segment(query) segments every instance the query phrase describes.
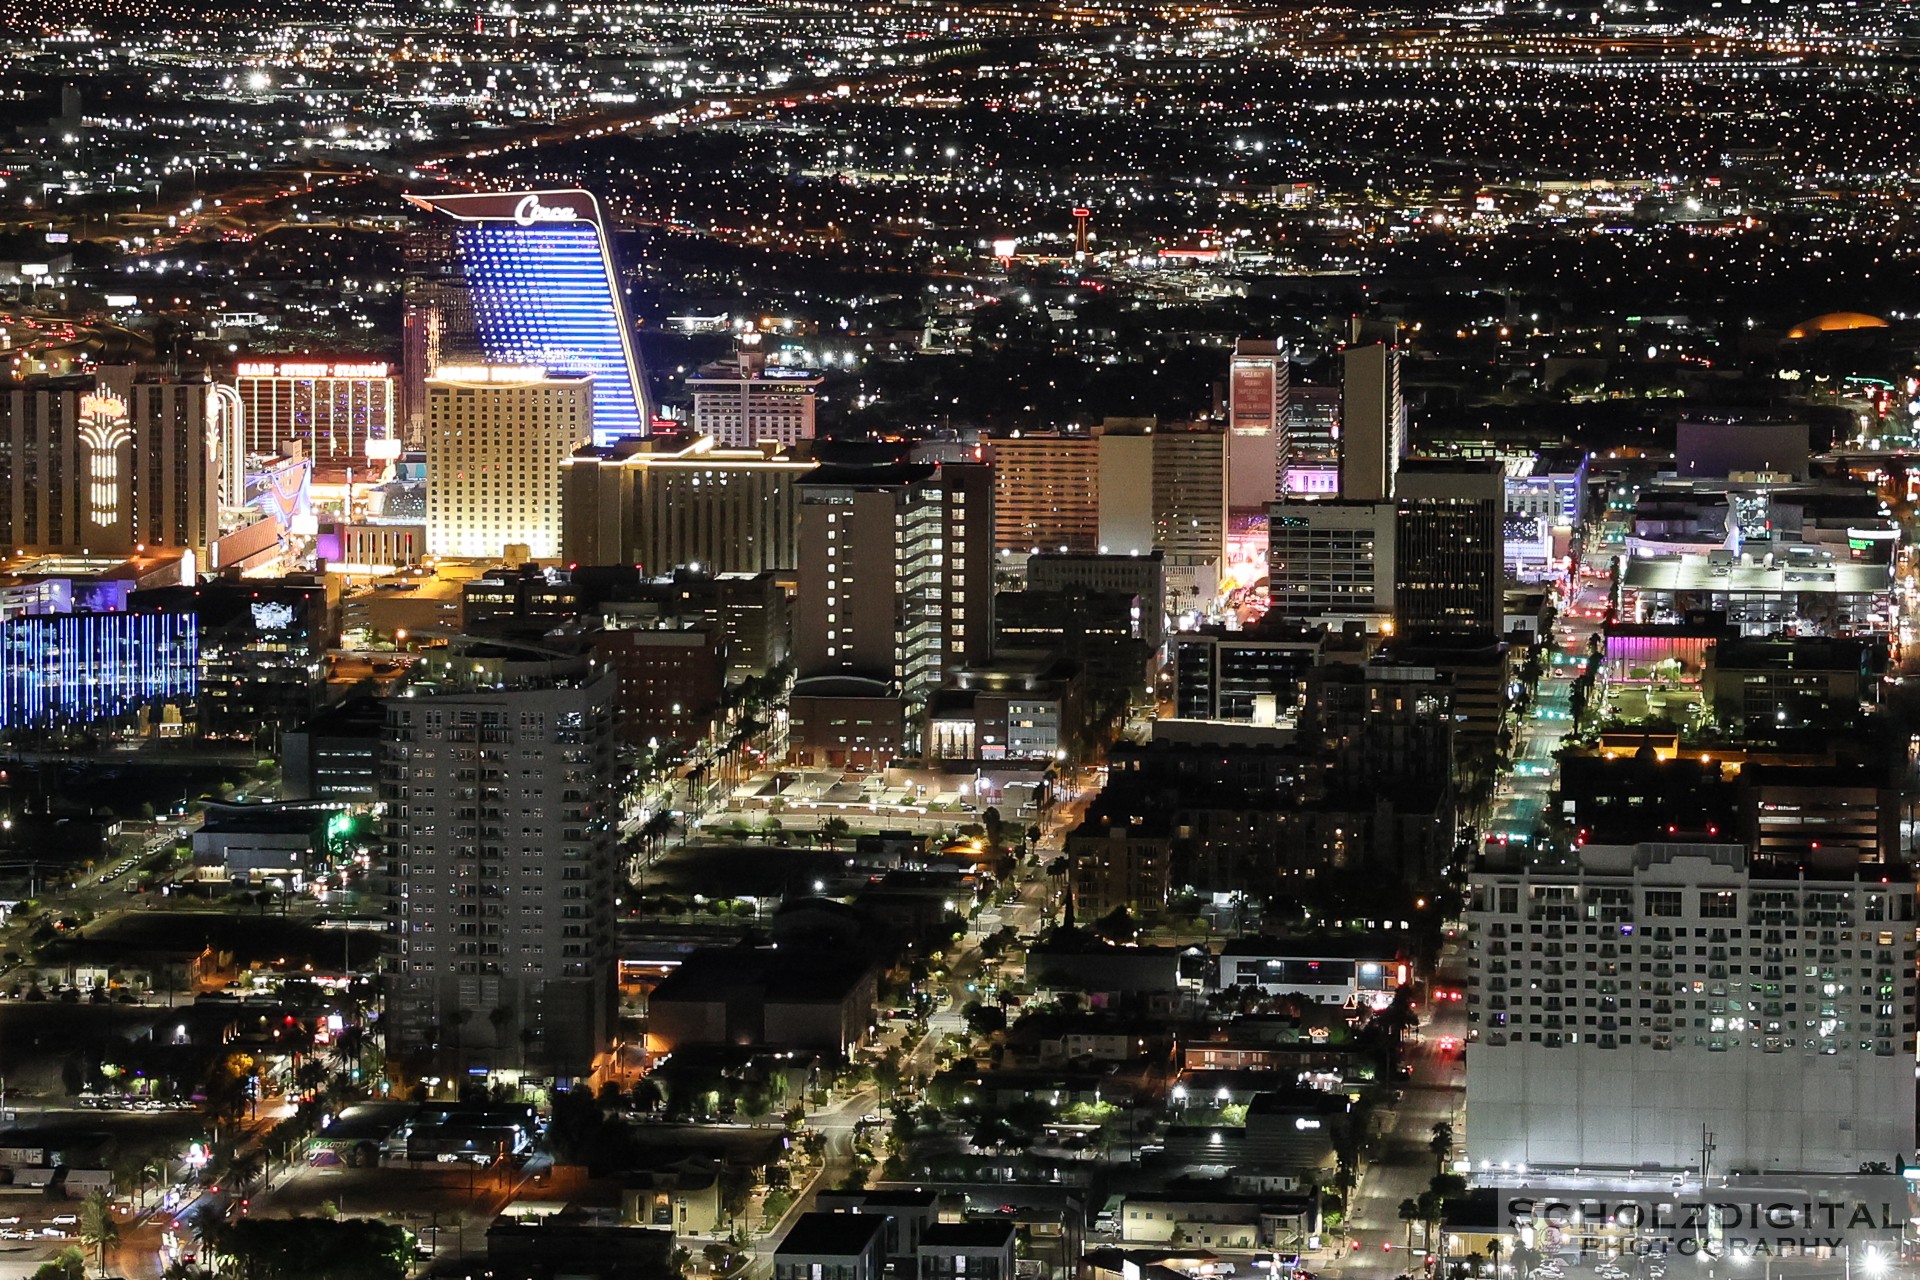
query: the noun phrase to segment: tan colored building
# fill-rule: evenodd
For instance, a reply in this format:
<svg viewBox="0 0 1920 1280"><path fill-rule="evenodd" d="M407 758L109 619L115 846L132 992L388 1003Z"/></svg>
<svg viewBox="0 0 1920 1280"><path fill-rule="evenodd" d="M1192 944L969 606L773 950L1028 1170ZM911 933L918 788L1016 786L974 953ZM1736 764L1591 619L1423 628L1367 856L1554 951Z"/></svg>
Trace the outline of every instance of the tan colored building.
<svg viewBox="0 0 1920 1280"><path fill-rule="evenodd" d="M428 545L433 554L479 558L499 557L507 546L523 545L534 559L558 559L562 543L561 464L592 435L592 378L549 374L536 367L487 365L442 369L427 381Z"/></svg>
<svg viewBox="0 0 1920 1280"><path fill-rule="evenodd" d="M995 549L1018 564L1030 553L1097 552L1100 542L1100 491L1098 483L1101 440L1097 435L1068 436L1047 434L1011 436L993 442L995 523Z"/></svg>
<svg viewBox="0 0 1920 1280"><path fill-rule="evenodd" d="M773 445L750 449L726 449L708 436L671 435L581 451L564 464L564 559L578 564L635 564L656 575L689 565L714 574L792 571L798 566L798 481L816 468L812 461L785 453Z"/></svg>

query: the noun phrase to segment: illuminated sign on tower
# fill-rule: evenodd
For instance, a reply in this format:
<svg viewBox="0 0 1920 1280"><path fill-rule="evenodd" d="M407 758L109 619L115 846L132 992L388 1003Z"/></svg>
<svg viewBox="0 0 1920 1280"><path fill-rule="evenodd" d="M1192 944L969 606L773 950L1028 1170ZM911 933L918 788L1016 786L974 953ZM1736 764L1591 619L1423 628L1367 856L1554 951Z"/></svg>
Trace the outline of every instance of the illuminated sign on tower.
<svg viewBox="0 0 1920 1280"><path fill-rule="evenodd" d="M555 373L592 375L594 442L646 435L652 414L642 366L635 348L603 216L595 196L581 189L407 197L410 202L461 221L455 240L461 267L471 289L476 324L486 360L490 363L541 366Z"/></svg>

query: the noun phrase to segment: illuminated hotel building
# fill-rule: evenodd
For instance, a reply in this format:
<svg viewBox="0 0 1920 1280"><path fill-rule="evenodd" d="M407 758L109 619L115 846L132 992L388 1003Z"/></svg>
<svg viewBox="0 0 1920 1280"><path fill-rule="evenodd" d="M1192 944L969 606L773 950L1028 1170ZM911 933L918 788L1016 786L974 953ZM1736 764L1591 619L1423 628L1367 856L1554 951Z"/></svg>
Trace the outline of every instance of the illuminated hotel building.
<svg viewBox="0 0 1920 1280"><path fill-rule="evenodd" d="M490 365L446 368L427 381L427 544L436 555L479 558L499 557L509 545L524 545L534 559L551 559L561 554L561 464L589 437L593 423L592 379L585 376L550 375L536 367Z"/></svg>
<svg viewBox="0 0 1920 1280"><path fill-rule="evenodd" d="M825 379L819 373L807 370L766 366L758 352L745 352L736 360L706 365L686 380L693 399L691 426L696 434L710 435L722 446L752 448L769 441L790 448L815 437L817 389Z"/></svg>
<svg viewBox="0 0 1920 1280"><path fill-rule="evenodd" d="M816 468L814 462L786 455L770 444L761 449L724 449L708 437L662 436L576 454L564 465L565 515L564 559L581 564L636 564L649 574L665 574L680 566L695 566L712 574L792 571L798 567L798 481Z"/></svg>
<svg viewBox="0 0 1920 1280"><path fill-rule="evenodd" d="M234 384L244 408L244 449L249 456L270 457L280 454L289 440L299 440L309 457L320 463L352 463L397 450L396 396L397 382L386 362L290 359L240 362Z"/></svg>
<svg viewBox="0 0 1920 1280"><path fill-rule="evenodd" d="M91 555L125 555L158 548L186 549L204 555L220 534L221 503L237 506L245 491L238 453L240 406L234 390L197 375L175 376L129 366L104 366L93 377L35 378L0 386L0 544L12 549Z"/></svg>
<svg viewBox="0 0 1920 1280"><path fill-rule="evenodd" d="M1101 438L1097 435L1022 434L993 439L994 541L998 552L1022 565L1026 555L1041 553L1093 553L1101 545L1101 494L1098 481Z"/></svg>
<svg viewBox="0 0 1920 1280"><path fill-rule="evenodd" d="M470 289L474 320L485 359L491 363L533 366L593 379L593 416L596 444L646 435L653 413L601 210L592 194L579 190L406 197L413 204L460 220L455 235L456 254Z"/></svg>
<svg viewBox="0 0 1920 1280"><path fill-rule="evenodd" d="M166 706L191 703L197 691L199 657L197 623L190 614L114 613L19 616L0 623L0 728L46 728L133 719L144 713L157 721Z"/></svg>
<svg viewBox="0 0 1920 1280"><path fill-rule="evenodd" d="M1289 459L1288 414L1290 368L1285 340L1244 338L1236 341L1229 372L1229 427L1230 505L1236 509L1262 509L1276 498Z"/></svg>

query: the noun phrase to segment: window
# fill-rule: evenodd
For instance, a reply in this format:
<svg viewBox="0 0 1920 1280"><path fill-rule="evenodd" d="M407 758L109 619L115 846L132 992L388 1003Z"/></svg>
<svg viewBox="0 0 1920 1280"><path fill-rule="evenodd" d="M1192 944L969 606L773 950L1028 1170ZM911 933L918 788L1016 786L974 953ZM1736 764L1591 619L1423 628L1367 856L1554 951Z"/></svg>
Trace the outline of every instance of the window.
<svg viewBox="0 0 1920 1280"><path fill-rule="evenodd" d="M1702 918L1715 919L1729 919L1736 918L1738 909L1738 894L1733 890L1701 891L1699 913Z"/></svg>
<svg viewBox="0 0 1920 1280"><path fill-rule="evenodd" d="M1645 914L1652 917L1679 917L1683 912L1683 894L1677 890L1648 890L1645 894Z"/></svg>

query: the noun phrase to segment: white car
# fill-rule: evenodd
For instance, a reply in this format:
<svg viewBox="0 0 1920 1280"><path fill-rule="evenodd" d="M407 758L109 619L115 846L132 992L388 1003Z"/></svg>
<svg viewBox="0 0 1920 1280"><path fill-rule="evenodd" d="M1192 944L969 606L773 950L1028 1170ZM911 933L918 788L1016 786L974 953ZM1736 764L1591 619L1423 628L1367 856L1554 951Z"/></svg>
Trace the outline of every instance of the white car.
<svg viewBox="0 0 1920 1280"><path fill-rule="evenodd" d="M68 1226L77 1225L78 1219L77 1214L61 1214L52 1218L48 1221L55 1226Z"/></svg>

